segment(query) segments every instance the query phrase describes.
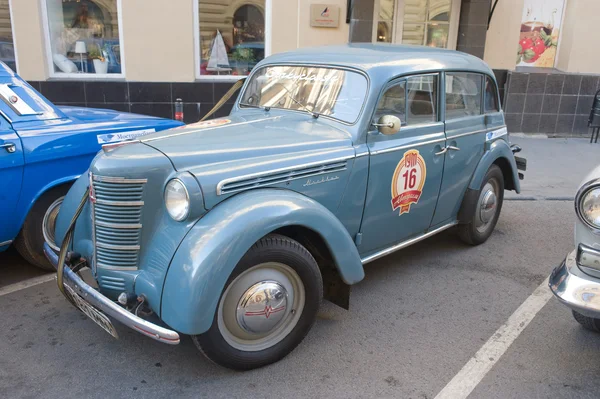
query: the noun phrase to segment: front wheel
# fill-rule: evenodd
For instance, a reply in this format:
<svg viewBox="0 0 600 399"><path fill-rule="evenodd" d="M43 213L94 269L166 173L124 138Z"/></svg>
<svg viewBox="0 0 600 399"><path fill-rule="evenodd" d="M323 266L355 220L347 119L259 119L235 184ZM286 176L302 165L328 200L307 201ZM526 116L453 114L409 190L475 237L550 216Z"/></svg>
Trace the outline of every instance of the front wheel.
<svg viewBox="0 0 600 399"><path fill-rule="evenodd" d="M54 270L54 268L46 258L43 253L43 245L46 241L55 251L59 250L55 242L54 231L58 214L63 201L70 186L64 185L52 189L43 194L32 207L27 216L20 232L15 241L15 246L19 253L31 264L42 269L49 270Z"/></svg>
<svg viewBox="0 0 600 399"><path fill-rule="evenodd" d="M281 235L270 235L256 242L239 262L230 277L222 293L212 325L207 332L191 337L199 350L212 361L225 367L240 370L247 370L264 366L276 362L292 351L304 338L314 323L323 295L323 286L321 273L316 262L308 250L296 241Z"/></svg>
<svg viewBox="0 0 600 399"><path fill-rule="evenodd" d="M492 233L498 220L502 208L504 191L504 180L501 168L494 164L488 170L481 185L477 202L469 223L458 225L458 232L461 240L470 245L479 245L486 241Z"/></svg>
<svg viewBox="0 0 600 399"><path fill-rule="evenodd" d="M573 310L572 313L575 320L585 328L592 331L596 332L600 332L600 319L593 318L591 317L585 316L582 314Z"/></svg>

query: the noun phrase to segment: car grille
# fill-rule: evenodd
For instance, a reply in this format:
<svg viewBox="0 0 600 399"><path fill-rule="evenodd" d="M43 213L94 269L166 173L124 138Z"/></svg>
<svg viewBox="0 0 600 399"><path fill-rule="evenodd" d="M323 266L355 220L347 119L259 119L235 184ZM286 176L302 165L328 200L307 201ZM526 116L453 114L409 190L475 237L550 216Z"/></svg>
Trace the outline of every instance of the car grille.
<svg viewBox="0 0 600 399"><path fill-rule="evenodd" d="M140 249L140 238L142 226L141 220L143 204L143 190L147 179L131 179L91 175L92 189L90 195L93 211L93 231L95 251L95 266L115 270L135 270L138 266L138 257Z"/></svg>

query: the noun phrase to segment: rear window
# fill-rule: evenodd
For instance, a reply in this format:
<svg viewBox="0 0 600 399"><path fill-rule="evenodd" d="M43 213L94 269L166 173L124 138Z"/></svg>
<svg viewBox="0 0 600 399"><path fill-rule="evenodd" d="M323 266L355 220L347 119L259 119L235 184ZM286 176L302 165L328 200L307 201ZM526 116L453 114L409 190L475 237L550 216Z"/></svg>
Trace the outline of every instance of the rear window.
<svg viewBox="0 0 600 399"><path fill-rule="evenodd" d="M446 91L445 95L446 105L446 120L478 115L481 115L482 81L482 75L471 73L446 73Z"/></svg>

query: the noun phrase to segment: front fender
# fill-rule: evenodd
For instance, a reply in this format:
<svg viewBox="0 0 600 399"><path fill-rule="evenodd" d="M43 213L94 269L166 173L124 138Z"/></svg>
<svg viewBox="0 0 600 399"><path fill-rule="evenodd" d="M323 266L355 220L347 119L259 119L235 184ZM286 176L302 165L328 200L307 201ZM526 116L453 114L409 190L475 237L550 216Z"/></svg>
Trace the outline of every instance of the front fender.
<svg viewBox="0 0 600 399"><path fill-rule="evenodd" d="M516 193L520 193L520 183L515 159L512 151L508 143L504 140L496 140L488 146L486 144L486 150L479 163L473 175L468 189L476 190L478 191L481 187L482 181L491 165L501 159L503 163L508 164L508 167L500 165L505 178L511 178ZM510 168L510 171L506 170Z"/></svg>
<svg viewBox="0 0 600 399"><path fill-rule="evenodd" d="M364 278L364 271L356 246L342 223L328 210L316 201L292 191L273 189L249 191L235 196L219 204L198 221L182 242L172 260L164 283L161 306L161 319L176 330L188 334L199 334L208 330L212 323L219 299L227 281L235 266L252 245L262 237L279 228L286 226L299 225L315 231L324 239L332 254L342 279L348 284L356 283Z"/></svg>

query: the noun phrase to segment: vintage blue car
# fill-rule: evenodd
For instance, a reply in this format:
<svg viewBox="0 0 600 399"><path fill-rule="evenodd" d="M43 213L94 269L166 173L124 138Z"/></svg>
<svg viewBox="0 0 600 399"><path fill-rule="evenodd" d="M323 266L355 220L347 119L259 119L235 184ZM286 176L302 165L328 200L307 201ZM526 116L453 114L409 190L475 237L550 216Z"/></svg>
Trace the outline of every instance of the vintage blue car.
<svg viewBox="0 0 600 399"><path fill-rule="evenodd" d="M149 133L179 126L180 122L171 120L106 110L71 107L56 107L5 65L0 62L0 181L3 185L0 189L0 251L6 250L12 242L24 258L34 265L42 268L54 269L43 254L43 245L45 240L58 251L54 243L54 224L62 200L73 182L87 170L92 159L100 149L102 144L111 143Z"/></svg>
<svg viewBox="0 0 600 399"><path fill-rule="evenodd" d="M102 151L94 160L87 175L80 178L69 191L56 225L56 235L62 243L59 257L46 246L45 253L58 268L58 286L65 296L109 333L118 336L109 316L165 344L179 344L180 333L191 335L197 347L214 362L235 369L251 369L277 361L296 347L314 324L322 297L348 309L350 285L363 280L365 264L455 226L465 243L477 245L489 238L501 212L504 190L520 190L518 166L525 167L525 160L514 157L519 148L510 145L493 72L482 60L464 53L421 47L364 44L304 49L272 56L259 63L246 80L230 116L151 135ZM88 266L100 289L97 291L79 277L78 270ZM162 322L152 322L140 316L154 313Z"/></svg>

